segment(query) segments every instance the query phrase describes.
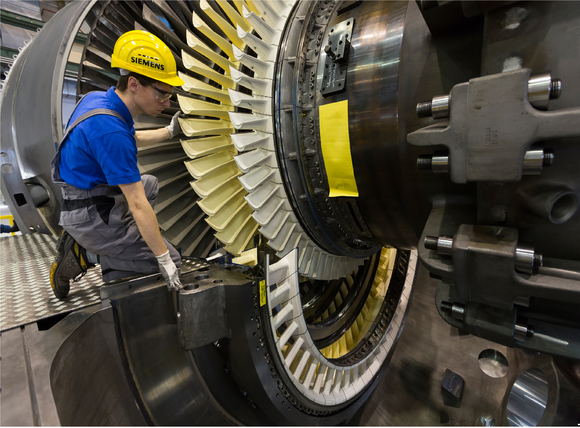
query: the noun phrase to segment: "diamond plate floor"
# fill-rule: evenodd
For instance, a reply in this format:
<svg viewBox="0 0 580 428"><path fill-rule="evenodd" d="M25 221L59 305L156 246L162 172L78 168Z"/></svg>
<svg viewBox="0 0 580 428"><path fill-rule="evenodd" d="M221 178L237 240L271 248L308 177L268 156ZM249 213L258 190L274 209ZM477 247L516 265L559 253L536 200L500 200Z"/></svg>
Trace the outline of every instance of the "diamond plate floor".
<svg viewBox="0 0 580 428"><path fill-rule="evenodd" d="M0 238L0 332L19 326L35 322L39 320L94 304L100 301L99 287L103 284L100 266L90 269L80 281L71 285L70 293L64 301L57 299L52 292L49 276L51 267L56 251L56 237L42 234L30 234L18 236L8 236Z"/></svg>

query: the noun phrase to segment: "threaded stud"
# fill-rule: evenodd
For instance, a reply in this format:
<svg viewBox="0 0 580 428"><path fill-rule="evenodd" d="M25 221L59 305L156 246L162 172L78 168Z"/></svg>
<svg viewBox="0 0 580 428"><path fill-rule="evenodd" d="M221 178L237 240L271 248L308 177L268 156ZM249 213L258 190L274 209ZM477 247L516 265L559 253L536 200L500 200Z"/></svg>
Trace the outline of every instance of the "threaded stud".
<svg viewBox="0 0 580 428"><path fill-rule="evenodd" d="M453 306L452 303L443 301L440 306L442 312L449 314L451 314Z"/></svg>
<svg viewBox="0 0 580 428"><path fill-rule="evenodd" d="M561 80L559 79L553 79L551 82L550 93L549 98L550 100L557 99L561 96L562 84Z"/></svg>
<svg viewBox="0 0 580 428"><path fill-rule="evenodd" d="M533 273L536 274L539 272L539 268L543 266L543 256L541 253L537 253L537 251L534 255L533 268Z"/></svg>
<svg viewBox="0 0 580 428"><path fill-rule="evenodd" d="M437 250L438 244L438 237L426 236L424 242L425 248L431 250Z"/></svg>
<svg viewBox="0 0 580 428"><path fill-rule="evenodd" d="M432 168L432 155L422 155L417 158L417 166L419 170L431 170Z"/></svg>
<svg viewBox="0 0 580 428"><path fill-rule="evenodd" d="M422 118L431 117L432 115L432 101L424 101L426 102L421 102L417 104L416 110L418 118Z"/></svg>
<svg viewBox="0 0 580 428"><path fill-rule="evenodd" d="M549 149L545 149L544 151L543 160L543 167L551 167L554 161L554 153L553 151Z"/></svg>

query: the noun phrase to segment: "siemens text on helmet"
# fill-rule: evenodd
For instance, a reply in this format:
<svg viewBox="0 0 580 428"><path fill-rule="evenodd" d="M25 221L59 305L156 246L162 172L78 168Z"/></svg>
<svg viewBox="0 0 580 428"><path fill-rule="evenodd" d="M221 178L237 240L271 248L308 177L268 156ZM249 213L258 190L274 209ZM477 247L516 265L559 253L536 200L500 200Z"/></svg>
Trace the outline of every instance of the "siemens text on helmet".
<svg viewBox="0 0 580 428"><path fill-rule="evenodd" d="M142 58L131 57L131 62L133 63L137 63L143 65L149 66L157 69L164 70L165 68L163 64L161 64L151 61L142 59Z"/></svg>

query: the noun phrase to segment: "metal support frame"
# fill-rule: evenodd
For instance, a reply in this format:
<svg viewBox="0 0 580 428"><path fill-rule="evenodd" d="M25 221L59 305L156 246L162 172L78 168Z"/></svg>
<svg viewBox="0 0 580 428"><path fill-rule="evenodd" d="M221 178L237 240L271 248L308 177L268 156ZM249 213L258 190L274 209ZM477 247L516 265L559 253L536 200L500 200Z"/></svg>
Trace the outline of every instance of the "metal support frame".
<svg viewBox="0 0 580 428"><path fill-rule="evenodd" d="M453 182L460 183L483 181L492 182L512 182L521 180L526 152L533 143L549 139L580 136L580 108L577 107L548 112L541 111L533 107L528 100L528 84L531 74L531 69L523 69L472 79L467 83L456 85L450 92L450 120L423 128L409 134L407 138L409 143L418 146L432 146L445 145L449 149L450 177Z"/></svg>
<svg viewBox="0 0 580 428"><path fill-rule="evenodd" d="M23 233L37 232L58 234L58 216L60 212L60 187L52 182L50 175L50 160L54 155L56 146L63 136L62 117L62 87L70 50L80 27L87 13L98 0L76 2L61 11L43 27L42 36L35 37L19 55L10 72L2 92L1 131L2 148L1 155L2 192L18 226ZM43 186L49 195L49 201L42 207L37 208L26 185L31 183ZM34 124L29 119L34 117Z"/></svg>
<svg viewBox="0 0 580 428"><path fill-rule="evenodd" d="M226 311L226 292L222 280L208 280L202 277L207 275L202 274L198 276L204 283L194 289L180 292L179 297L179 311L177 315L177 321L178 335L181 345L184 349L193 350L230 336Z"/></svg>
<svg viewBox="0 0 580 428"><path fill-rule="evenodd" d="M566 302L571 305L580 303L577 280L565 273L541 268L541 257L531 247L518 242L518 229L498 226L476 226L469 224L473 219L473 213L468 206L442 204L433 208L419 244L419 257L432 276L439 279L436 302L439 313L449 324L483 338L510 346L515 346L576 359L580 348L576 326L559 320L548 319L534 308L529 309L529 296L546 301ZM528 321L518 314L523 313L536 319ZM568 268L572 273L576 265L572 263ZM563 261L559 261L562 268L568 265ZM562 317L566 311L562 302Z"/></svg>

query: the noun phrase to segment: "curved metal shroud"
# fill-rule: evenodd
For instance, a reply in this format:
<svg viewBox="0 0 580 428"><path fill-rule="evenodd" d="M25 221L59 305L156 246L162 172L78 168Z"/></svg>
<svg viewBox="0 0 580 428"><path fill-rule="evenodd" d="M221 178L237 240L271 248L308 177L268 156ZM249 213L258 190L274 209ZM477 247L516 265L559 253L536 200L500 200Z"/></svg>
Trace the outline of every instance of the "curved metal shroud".
<svg viewBox="0 0 580 428"><path fill-rule="evenodd" d="M322 411L317 415L306 413L280 388L280 380L284 375L283 369L274 370L273 356L264 344L268 324L262 320L266 313L256 306L257 279L246 279L246 274L221 269L214 265L204 272L204 280L194 279L198 273L185 274L184 281L200 284L198 290L213 285L217 277L225 291L227 322L231 336L192 351L184 350L178 342L176 308L171 294L162 285L113 300L120 349L128 378L140 408L147 420L155 424L170 425L229 425L234 424L257 425L307 425L324 423L335 424L342 423L352 417L371 393L379 380L379 374L367 387L365 391L347 404ZM286 378L286 389L293 383Z"/></svg>
<svg viewBox="0 0 580 428"><path fill-rule="evenodd" d="M60 187L52 182L50 175L50 162L63 135L62 118L62 92L64 76L68 58L75 37L87 13L96 4L97 0L75 2L58 14L43 27L42 35L34 37L19 55L10 71L2 92L1 124L2 156L1 160L2 186L2 193L22 233L37 232L57 234L60 230L58 223L60 211ZM40 185L48 194L49 201L43 206L37 208L27 184Z"/></svg>

